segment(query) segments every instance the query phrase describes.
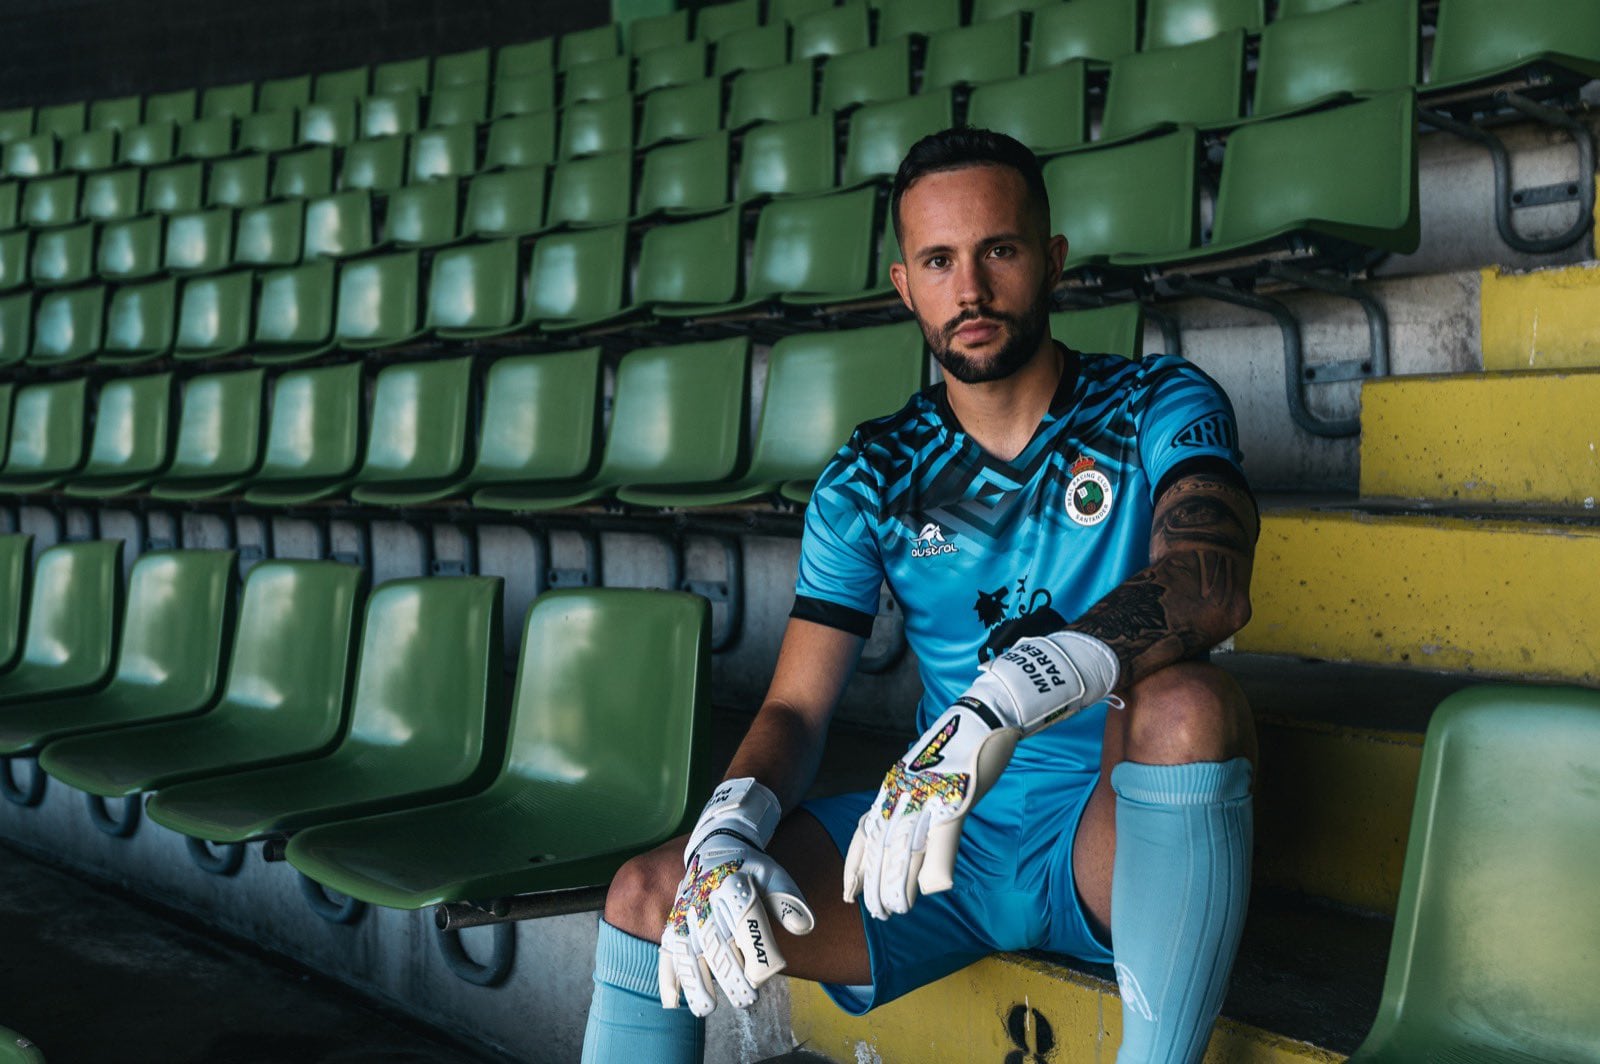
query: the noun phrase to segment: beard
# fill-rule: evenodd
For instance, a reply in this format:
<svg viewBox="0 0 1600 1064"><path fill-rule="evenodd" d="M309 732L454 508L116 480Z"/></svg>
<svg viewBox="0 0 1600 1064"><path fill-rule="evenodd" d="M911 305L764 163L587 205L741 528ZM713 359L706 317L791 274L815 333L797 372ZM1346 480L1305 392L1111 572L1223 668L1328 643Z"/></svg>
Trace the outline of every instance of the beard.
<svg viewBox="0 0 1600 1064"><path fill-rule="evenodd" d="M971 309L964 311L941 327L934 327L917 314L917 319L932 354L945 373L962 383L973 384L1006 379L1024 366L1038 350L1048 331L1049 289L1045 288L1031 307L1019 316L994 310ZM972 321L994 322L1004 326L1005 340L999 351L987 360L958 352L953 348L953 336L959 328Z"/></svg>

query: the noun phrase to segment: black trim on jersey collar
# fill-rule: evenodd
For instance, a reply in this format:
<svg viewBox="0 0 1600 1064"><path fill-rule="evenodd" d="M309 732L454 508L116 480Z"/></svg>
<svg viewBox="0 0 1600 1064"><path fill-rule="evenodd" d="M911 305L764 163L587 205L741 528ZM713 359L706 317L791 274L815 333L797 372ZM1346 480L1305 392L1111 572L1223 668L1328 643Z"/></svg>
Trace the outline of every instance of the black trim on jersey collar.
<svg viewBox="0 0 1600 1064"><path fill-rule="evenodd" d="M871 637L875 618L870 614L826 600L797 594L789 617L832 627L865 639Z"/></svg>
<svg viewBox="0 0 1600 1064"><path fill-rule="evenodd" d="M1070 409L1073 403L1081 366L1081 359L1078 352L1058 341L1053 341L1062 354L1062 371L1048 408L1049 413L1058 415ZM934 403L939 416L952 432L967 433L949 403L946 382L942 380L927 389L927 393Z"/></svg>

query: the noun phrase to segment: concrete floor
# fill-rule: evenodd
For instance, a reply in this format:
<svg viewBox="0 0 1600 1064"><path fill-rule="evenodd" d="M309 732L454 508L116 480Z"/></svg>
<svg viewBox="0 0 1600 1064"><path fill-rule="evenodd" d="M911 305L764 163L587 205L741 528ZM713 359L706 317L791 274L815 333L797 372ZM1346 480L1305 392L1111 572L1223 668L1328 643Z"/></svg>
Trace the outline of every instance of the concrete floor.
<svg viewBox="0 0 1600 1064"><path fill-rule="evenodd" d="M32 1039L52 1064L503 1064L503 1058L455 1044L439 1032L382 1010L345 987L283 958L252 947L113 887L87 882L38 862L0 843L0 1023Z"/></svg>

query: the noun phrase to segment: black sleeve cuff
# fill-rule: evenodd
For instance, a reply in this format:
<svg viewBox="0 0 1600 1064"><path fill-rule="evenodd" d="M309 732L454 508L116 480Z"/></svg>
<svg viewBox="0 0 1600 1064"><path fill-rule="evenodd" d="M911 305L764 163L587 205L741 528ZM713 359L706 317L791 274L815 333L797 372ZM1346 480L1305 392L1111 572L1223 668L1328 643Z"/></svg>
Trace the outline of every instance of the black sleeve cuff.
<svg viewBox="0 0 1600 1064"><path fill-rule="evenodd" d="M796 618L838 629L865 639L871 638L875 616L858 610L825 600L797 595L790 616Z"/></svg>
<svg viewBox="0 0 1600 1064"><path fill-rule="evenodd" d="M1253 507L1259 515L1259 505L1245 477L1236 464L1229 460L1216 455L1202 455L1182 461L1170 469L1157 484L1152 497L1157 506L1162 496L1172 484L1185 477L1199 475L1211 477L1237 487L1249 497ZM1258 521L1257 538L1260 531Z"/></svg>

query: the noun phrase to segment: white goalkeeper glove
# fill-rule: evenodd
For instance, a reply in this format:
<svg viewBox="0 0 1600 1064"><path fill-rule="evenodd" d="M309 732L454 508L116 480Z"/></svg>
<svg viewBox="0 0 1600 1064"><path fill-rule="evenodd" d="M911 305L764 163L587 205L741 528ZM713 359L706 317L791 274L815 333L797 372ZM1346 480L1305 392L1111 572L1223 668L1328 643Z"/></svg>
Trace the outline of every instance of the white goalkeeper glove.
<svg viewBox="0 0 1600 1064"><path fill-rule="evenodd" d="M993 785L1022 738L1104 699L1117 684L1120 666L1115 653L1101 640L1072 631L1022 639L995 660L980 667L979 678L910 748L889 771L871 808L861 817L849 848L844 871L844 901L862 894L870 914L879 919L907 911L919 895L950 889L962 825L969 810Z"/></svg>
<svg viewBox="0 0 1600 1064"><path fill-rule="evenodd" d="M767 908L792 935L809 934L815 919L792 877L764 852L781 817L781 804L767 786L745 777L720 784L705 807L685 849L686 871L662 935L657 973L663 1007L676 1008L680 991L694 1015L704 1017L714 1010L713 979L733 1005L745 1009L755 1002L757 988L785 967L767 916Z"/></svg>

